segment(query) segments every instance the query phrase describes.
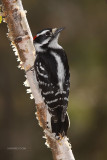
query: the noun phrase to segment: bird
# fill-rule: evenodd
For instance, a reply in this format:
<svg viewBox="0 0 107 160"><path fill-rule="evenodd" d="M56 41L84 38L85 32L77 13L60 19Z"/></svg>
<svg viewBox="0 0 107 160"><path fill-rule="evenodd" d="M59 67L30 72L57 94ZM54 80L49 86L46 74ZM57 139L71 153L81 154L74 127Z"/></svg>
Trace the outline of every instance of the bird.
<svg viewBox="0 0 107 160"><path fill-rule="evenodd" d="M66 53L65 52L63 48L58 42L59 36L62 30L64 30L64 26L60 28L49 28L43 29L36 34L33 39L33 43L36 51L36 56L34 64L34 68L36 75L36 77L40 93L44 101L47 108L47 127L51 132L55 134L55 137L62 137L67 136L67 131L70 125L69 117L67 111L69 95L70 85L70 75L69 66Z"/></svg>

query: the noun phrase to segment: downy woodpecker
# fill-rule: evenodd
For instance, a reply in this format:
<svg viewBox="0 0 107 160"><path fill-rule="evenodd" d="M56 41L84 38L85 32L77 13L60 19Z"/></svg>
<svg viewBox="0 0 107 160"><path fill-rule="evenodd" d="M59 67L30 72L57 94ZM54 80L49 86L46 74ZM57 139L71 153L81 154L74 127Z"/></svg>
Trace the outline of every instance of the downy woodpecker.
<svg viewBox="0 0 107 160"><path fill-rule="evenodd" d="M46 105L48 111L47 114L47 127L57 136L63 136L67 135L67 131L69 126L69 118L67 112L68 100L70 85L70 78L69 67L67 58L66 54L64 50L58 43L58 39L60 32L65 28L58 28L60 29L55 28L53 29L49 28L41 31L37 33L37 34L34 38L34 44L36 51L36 59L34 64L34 68L36 73L36 77L40 91Z"/></svg>

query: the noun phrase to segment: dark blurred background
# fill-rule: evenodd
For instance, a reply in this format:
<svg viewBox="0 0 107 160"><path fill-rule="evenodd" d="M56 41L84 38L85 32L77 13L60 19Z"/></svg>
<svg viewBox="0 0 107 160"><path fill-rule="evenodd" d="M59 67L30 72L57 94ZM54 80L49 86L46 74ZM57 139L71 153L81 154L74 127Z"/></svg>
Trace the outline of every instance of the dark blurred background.
<svg viewBox="0 0 107 160"><path fill-rule="evenodd" d="M69 104L69 108L68 110L71 122L71 126L68 132L68 136L72 145L73 152L76 160L107 160L107 43L107 0L42 0L23 0L24 9L28 11L27 16L31 30L34 36L40 29L51 27L60 27L64 26L67 28L61 34L59 42L64 48L66 50L69 62L71 75L71 88ZM45 145L45 139L43 139L43 130L38 126L38 122L35 117L35 107L34 100L30 100L29 94L26 94L26 88L22 85L25 80L24 71L18 69L18 63L10 45L10 42L6 36L7 31L7 27L5 23L1 23L0 26L0 160L17 160L21 159L30 160L51 160L52 156L50 150Z"/></svg>

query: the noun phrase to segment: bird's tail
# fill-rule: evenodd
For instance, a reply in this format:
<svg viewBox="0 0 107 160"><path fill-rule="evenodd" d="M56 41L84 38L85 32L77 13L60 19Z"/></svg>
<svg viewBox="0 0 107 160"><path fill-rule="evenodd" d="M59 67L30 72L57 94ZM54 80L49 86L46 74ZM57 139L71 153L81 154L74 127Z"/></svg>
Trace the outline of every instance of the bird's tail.
<svg viewBox="0 0 107 160"><path fill-rule="evenodd" d="M51 123L52 133L56 133L56 136L60 136L61 135L63 137L67 135L67 131L70 124L69 121L69 117L66 111L65 113L62 108L57 108L57 111L53 113L57 113L58 114L53 114L55 115L51 117Z"/></svg>

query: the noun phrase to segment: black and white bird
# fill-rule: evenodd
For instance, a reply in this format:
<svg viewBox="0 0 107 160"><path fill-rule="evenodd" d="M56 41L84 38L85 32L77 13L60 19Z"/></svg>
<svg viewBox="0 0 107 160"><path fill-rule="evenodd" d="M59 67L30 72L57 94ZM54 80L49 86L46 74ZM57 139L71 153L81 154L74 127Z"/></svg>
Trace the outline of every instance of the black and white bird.
<svg viewBox="0 0 107 160"><path fill-rule="evenodd" d="M55 28L53 29L50 28L39 31L37 34L34 38L34 44L36 51L37 56L34 64L34 68L36 73L36 77L41 94L48 109L47 118L47 126L56 136L60 136L61 135L63 137L67 135L67 131L69 126L69 118L67 112L68 101L70 85L70 75L68 62L66 54L64 50L58 43L58 38L60 34L60 32L65 28L58 28L60 29Z"/></svg>

